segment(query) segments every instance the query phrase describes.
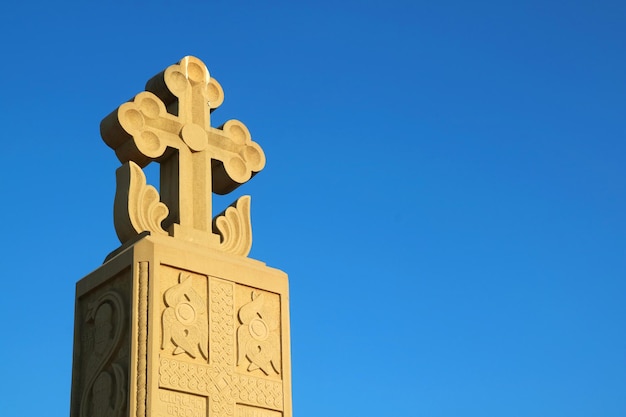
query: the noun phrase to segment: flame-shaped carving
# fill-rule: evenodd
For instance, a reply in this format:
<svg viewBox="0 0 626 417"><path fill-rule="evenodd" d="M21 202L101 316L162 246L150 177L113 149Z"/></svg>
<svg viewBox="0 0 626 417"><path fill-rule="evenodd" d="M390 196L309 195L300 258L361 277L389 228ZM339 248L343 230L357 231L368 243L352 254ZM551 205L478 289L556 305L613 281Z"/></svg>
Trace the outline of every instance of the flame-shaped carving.
<svg viewBox="0 0 626 417"><path fill-rule="evenodd" d="M168 235L166 231L161 227L161 223L167 216L169 211L166 205L161 202L158 191L152 186L146 184L146 178L141 168L132 161L128 161L116 170L117 182L117 188L114 206L114 224L119 239L123 243L146 231L156 234Z"/></svg>
<svg viewBox="0 0 626 417"><path fill-rule="evenodd" d="M225 252L237 255L246 256L249 254L252 244L252 234L250 216L250 196L242 196L222 213L213 219L213 231L220 234L221 238L219 249Z"/></svg>

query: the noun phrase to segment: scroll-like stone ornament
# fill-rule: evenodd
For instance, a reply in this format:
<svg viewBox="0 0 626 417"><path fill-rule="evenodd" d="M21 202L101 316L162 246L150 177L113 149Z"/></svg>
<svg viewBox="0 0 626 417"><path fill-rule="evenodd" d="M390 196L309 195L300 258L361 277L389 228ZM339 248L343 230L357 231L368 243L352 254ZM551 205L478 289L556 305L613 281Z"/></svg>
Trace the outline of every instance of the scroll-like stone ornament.
<svg viewBox="0 0 626 417"><path fill-rule="evenodd" d="M166 217L169 211L167 207L159 201L158 191L152 186L146 184L146 178L140 167L131 160L117 169L117 188L114 206L114 222L116 231L120 241L126 242L145 230L155 234L167 235L166 231L162 229L161 223Z"/></svg>
<svg viewBox="0 0 626 417"><path fill-rule="evenodd" d="M126 165L119 169L115 209L115 227L122 244L144 232L164 234L246 257L252 244L249 211L249 197L245 197L224 212L224 219L213 219L212 193L227 194L246 182L265 167L265 156L260 146L253 141L247 127L239 121L231 120L217 128L210 127L210 113L223 102L223 90L217 81L211 77L205 65L197 58L188 56L151 79L146 85L146 91L140 93L106 117L101 124L101 135L107 145L114 149L119 160ZM152 162L159 162L161 171L160 196L154 187L146 185L141 168Z"/></svg>
<svg viewBox="0 0 626 417"><path fill-rule="evenodd" d="M252 235L250 221L250 196L243 196L230 206L221 214L214 219L214 230L218 232L221 236L220 248L225 252L243 256L247 256L250 252L252 241Z"/></svg>
<svg viewBox="0 0 626 417"><path fill-rule="evenodd" d="M86 322L92 324L94 328L93 347L87 365L90 375L85 385L80 405L80 417L97 416L107 417L112 416L117 417L122 410L125 399L125 376L121 366L112 362L113 355L120 347L124 330L124 305L120 295L113 291L108 291L97 300L89 305Z"/></svg>

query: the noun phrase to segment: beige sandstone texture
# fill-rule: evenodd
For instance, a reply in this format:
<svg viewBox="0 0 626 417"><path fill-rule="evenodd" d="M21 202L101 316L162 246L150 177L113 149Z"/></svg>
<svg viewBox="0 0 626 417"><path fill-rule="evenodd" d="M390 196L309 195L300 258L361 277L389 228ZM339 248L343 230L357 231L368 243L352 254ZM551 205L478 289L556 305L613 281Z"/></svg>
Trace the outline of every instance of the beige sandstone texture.
<svg viewBox="0 0 626 417"><path fill-rule="evenodd" d="M210 113L224 101L222 87L210 77L205 65L197 58L187 56L147 82L146 89L106 117L101 124L102 138L116 153L123 165L117 170L117 189L114 205L114 224L122 246L110 255L102 266L77 283L71 417L266 417L291 416L291 378L289 338L288 283L286 274L247 257L252 243L249 196L242 197L213 219L212 192L226 195L265 167L265 155L242 123L233 119L217 129L210 126ZM148 184L141 168L152 162L161 164L161 193Z"/></svg>

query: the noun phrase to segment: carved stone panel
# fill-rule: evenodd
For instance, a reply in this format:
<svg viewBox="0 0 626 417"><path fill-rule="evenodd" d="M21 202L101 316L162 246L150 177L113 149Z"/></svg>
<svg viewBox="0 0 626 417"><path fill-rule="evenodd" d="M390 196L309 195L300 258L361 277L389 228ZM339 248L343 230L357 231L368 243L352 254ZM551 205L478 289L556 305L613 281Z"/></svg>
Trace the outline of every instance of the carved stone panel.
<svg viewBox="0 0 626 417"><path fill-rule="evenodd" d="M247 416L274 417L283 415L284 405L281 356L280 299L278 294L243 285L226 280L161 266L163 284L161 307L163 345L160 350L158 368L158 386L159 398L166 392L183 393L206 400L208 416ZM206 325L208 356L200 347L204 333L198 328ZM181 305L185 305L185 310L176 316L176 308L182 309ZM192 317L197 318L197 322L185 324ZM192 411L181 410L195 416L197 407ZM206 322L202 321L206 311L208 318ZM189 339L181 342L176 337ZM173 291L183 295L172 296Z"/></svg>
<svg viewBox="0 0 626 417"><path fill-rule="evenodd" d="M78 417L118 417L128 414L127 396L130 340L129 312L131 284L131 272L130 268L108 280L106 285L100 285L79 296L77 300L75 323L75 348L73 378L72 415Z"/></svg>
<svg viewBox="0 0 626 417"><path fill-rule="evenodd" d="M247 406L242 404L238 404L236 410L235 417L281 417L282 413L277 411L264 408L254 407Z"/></svg>
<svg viewBox="0 0 626 417"><path fill-rule="evenodd" d="M147 236L134 245L110 258L103 266L78 282L77 287L71 417L200 417L291 417L291 391L290 386L288 292L285 274L252 260L233 262L234 257L217 253L211 257L189 245L167 246L168 237Z"/></svg>
<svg viewBox="0 0 626 417"><path fill-rule="evenodd" d="M279 378L281 374L280 314L280 302L279 295L249 287L240 285L237 288L237 330L236 334L237 354L237 371L245 375L252 375Z"/></svg>
<svg viewBox="0 0 626 417"><path fill-rule="evenodd" d="M194 395L165 389L159 389L158 394L158 404L156 417L207 417L206 402L206 398L201 396Z"/></svg>
<svg viewBox="0 0 626 417"><path fill-rule="evenodd" d="M169 352L173 355L178 355L184 353L191 358L208 360L208 329L206 299L206 292L199 293L194 287L194 281L200 281L195 285L206 287L206 277L195 277L189 273L178 272L178 283L168 288L163 295L163 300L165 307L162 314L162 340L161 347L164 351Z"/></svg>

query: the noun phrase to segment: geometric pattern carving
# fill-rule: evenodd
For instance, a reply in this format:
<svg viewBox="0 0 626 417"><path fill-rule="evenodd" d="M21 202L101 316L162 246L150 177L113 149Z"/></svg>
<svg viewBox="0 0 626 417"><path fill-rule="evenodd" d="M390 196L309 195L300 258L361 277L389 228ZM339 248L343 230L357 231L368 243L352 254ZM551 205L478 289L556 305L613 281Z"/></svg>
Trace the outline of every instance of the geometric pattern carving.
<svg viewBox="0 0 626 417"><path fill-rule="evenodd" d="M197 364L171 358L161 358L159 370L159 387L208 396L215 403L231 403L210 407L215 412L224 412L231 416L235 401L253 406L282 410L282 382L237 374L232 370L222 366Z"/></svg>
<svg viewBox="0 0 626 417"><path fill-rule="evenodd" d="M210 341L211 347L211 362L226 365L230 367L234 365L234 347L232 342L232 338L234 331L234 313L235 309L234 304L234 284L229 282L211 278L210 281L211 309L210 313L211 319Z"/></svg>
<svg viewBox="0 0 626 417"><path fill-rule="evenodd" d="M137 408L136 417L146 417L147 395L147 350L148 338L147 334L148 320L148 292L149 270L149 263L144 261L138 263L138 298L137 302L138 306L137 339Z"/></svg>

